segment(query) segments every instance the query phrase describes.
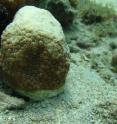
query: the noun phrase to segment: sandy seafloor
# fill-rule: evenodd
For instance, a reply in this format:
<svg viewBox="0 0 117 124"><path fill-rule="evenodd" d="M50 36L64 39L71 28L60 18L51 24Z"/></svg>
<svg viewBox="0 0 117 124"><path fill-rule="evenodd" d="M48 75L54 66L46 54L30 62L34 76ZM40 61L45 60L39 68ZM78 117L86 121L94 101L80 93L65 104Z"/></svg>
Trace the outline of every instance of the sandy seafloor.
<svg viewBox="0 0 117 124"><path fill-rule="evenodd" d="M12 111L8 110L0 112L0 124L117 124L117 74L115 73L111 73L109 67L108 69L108 64L106 66L101 60L103 59L103 55L109 57L105 58L107 59L106 64L111 62L112 52L109 45L111 41L117 41L117 37L111 38L107 37L102 39L103 41L98 46L94 47L93 47L89 50L84 50L75 48L73 44L69 43L69 46L73 49L71 53L71 63L70 70L67 77L66 82L65 92L55 97L50 99L46 99L45 101L37 102L29 102L23 110L16 110ZM70 32L66 32L66 35L67 39L74 39L78 34L80 39L85 38L87 40L93 37L84 29L79 23L76 23L76 27L74 30L71 26L71 30ZM99 66L99 70L97 70L98 68L92 68L92 62L94 65L95 61L94 59L93 63L91 59L86 56L90 55L95 57L96 61L98 61ZM117 0L106 0L104 1L100 0L96 0L99 2L111 2L116 8L117 4ZM108 73L109 76L106 75ZM105 75L108 77L103 76Z"/></svg>

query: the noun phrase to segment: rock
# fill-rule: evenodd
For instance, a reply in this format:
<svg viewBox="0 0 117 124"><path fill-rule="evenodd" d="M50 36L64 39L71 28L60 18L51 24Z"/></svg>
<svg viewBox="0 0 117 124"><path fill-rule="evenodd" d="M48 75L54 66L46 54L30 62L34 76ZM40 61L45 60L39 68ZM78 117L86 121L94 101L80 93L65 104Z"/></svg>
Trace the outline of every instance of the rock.
<svg viewBox="0 0 117 124"><path fill-rule="evenodd" d="M111 41L110 45L112 49L117 49L117 41L116 40L112 42Z"/></svg>
<svg viewBox="0 0 117 124"><path fill-rule="evenodd" d="M48 5L47 3L47 8L55 17L62 25L64 27L70 26L72 24L75 17L76 13L74 9L70 4L69 0L55 0L57 1L53 0L49 0Z"/></svg>
<svg viewBox="0 0 117 124"><path fill-rule="evenodd" d="M3 61L2 65L4 78L5 82L13 89L18 92L35 100L42 99L49 97L54 96L63 91L66 77L69 69L69 50L67 45L65 41L65 37L63 33L62 28L59 22L53 17L49 11L42 9L37 8L33 6L25 6L18 11L12 23L9 25L7 27L3 33L2 38L2 47Z"/></svg>
<svg viewBox="0 0 117 124"><path fill-rule="evenodd" d="M19 98L13 97L6 94L0 91L0 110L5 110L9 109L7 110L18 109L23 108L25 105L25 101Z"/></svg>
<svg viewBox="0 0 117 124"><path fill-rule="evenodd" d="M117 66L117 54L114 54L112 58L112 64L113 66Z"/></svg>
<svg viewBox="0 0 117 124"><path fill-rule="evenodd" d="M95 43L91 43L81 42L77 42L77 46L83 49L88 49L95 46Z"/></svg>
<svg viewBox="0 0 117 124"><path fill-rule="evenodd" d="M115 73L117 73L117 49L114 49L113 53L112 54L112 61L111 59L112 71Z"/></svg>

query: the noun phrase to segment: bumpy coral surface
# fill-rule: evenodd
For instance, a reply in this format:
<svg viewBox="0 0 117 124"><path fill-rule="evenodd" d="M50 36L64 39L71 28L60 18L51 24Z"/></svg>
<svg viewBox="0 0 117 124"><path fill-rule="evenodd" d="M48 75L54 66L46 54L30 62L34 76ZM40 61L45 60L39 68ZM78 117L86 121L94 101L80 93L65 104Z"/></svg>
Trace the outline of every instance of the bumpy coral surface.
<svg viewBox="0 0 117 124"><path fill-rule="evenodd" d="M3 61L2 66L4 74L5 80L7 83L9 85L15 90L19 92L35 99L33 96L35 94L36 99L41 96L41 98L45 97L49 97L55 95L63 90L63 88L68 70L69 70L69 50L65 42L65 39L61 26L57 20L51 15L49 11L31 6L26 6L19 10L11 24L7 26L6 30L3 32L2 39L2 47Z"/></svg>

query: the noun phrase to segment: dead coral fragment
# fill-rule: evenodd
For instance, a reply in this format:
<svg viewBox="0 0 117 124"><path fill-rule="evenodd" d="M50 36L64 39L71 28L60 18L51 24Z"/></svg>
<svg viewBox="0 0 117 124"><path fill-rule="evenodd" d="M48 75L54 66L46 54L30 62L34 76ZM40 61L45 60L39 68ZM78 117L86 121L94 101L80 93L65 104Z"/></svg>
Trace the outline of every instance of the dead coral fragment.
<svg viewBox="0 0 117 124"><path fill-rule="evenodd" d="M0 110L6 110L19 109L24 107L25 105L25 101L24 100L13 97L10 96L2 92L0 92Z"/></svg>

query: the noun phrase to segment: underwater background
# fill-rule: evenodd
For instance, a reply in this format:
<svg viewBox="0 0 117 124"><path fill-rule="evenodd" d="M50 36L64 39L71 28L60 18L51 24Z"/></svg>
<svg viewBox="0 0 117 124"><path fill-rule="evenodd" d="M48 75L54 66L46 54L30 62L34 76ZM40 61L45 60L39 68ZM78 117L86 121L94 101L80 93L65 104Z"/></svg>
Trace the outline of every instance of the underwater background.
<svg viewBox="0 0 117 124"><path fill-rule="evenodd" d="M117 124L117 0L43 0L0 0L0 33L1 37L0 54L0 124Z"/></svg>

